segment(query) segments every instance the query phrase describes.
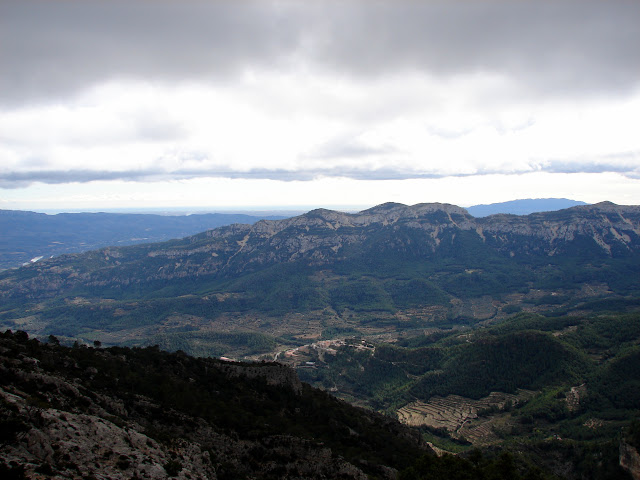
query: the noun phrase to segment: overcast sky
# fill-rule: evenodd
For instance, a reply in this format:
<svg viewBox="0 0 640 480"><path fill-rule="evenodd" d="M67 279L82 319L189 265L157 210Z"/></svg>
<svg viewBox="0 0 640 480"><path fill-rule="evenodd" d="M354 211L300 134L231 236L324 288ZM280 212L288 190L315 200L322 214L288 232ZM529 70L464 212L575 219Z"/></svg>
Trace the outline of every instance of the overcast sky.
<svg viewBox="0 0 640 480"><path fill-rule="evenodd" d="M325 1L0 0L0 208L43 210L178 207L247 208L281 206L327 207L370 206L387 201L407 203L446 202L464 206L523 198L563 197L590 202L604 201L640 205L640 1L559 0Z"/></svg>

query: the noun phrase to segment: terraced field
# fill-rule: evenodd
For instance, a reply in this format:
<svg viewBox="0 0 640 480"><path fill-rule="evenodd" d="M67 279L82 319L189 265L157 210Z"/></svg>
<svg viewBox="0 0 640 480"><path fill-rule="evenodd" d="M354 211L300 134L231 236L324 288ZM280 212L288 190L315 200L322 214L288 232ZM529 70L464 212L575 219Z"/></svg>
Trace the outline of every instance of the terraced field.
<svg viewBox="0 0 640 480"><path fill-rule="evenodd" d="M398 419L403 423L413 426L426 426L437 429L444 428L454 437L463 437L475 444L486 444L499 440L493 432L495 426L504 426L506 415L501 414L507 405L515 405L534 396L536 392L525 390L518 390L517 394L510 394L499 392L493 392L486 397L476 400L454 395L449 395L445 397L433 396L427 403L419 401L413 402L399 409L397 413ZM493 414L478 416L489 412Z"/></svg>
<svg viewBox="0 0 640 480"><path fill-rule="evenodd" d="M476 446L488 445L501 442L501 438L496 433L497 430L508 431L515 425L515 421L510 413L505 412L487 416L477 417L468 421L457 431L455 436L459 438L463 438L470 442Z"/></svg>

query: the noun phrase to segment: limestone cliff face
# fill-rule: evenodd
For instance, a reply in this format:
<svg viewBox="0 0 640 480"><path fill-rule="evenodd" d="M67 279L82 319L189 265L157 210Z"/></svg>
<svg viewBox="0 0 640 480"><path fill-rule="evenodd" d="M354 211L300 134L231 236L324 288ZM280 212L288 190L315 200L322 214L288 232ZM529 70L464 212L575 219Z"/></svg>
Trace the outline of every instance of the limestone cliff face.
<svg viewBox="0 0 640 480"><path fill-rule="evenodd" d="M478 225L482 228L484 235L492 237L499 248L509 248L524 252L528 249L538 249L549 255L554 255L574 249L578 240L595 244L600 248L601 254L609 256L639 251L640 231L640 208L633 206L618 206L608 202L594 205L575 207L557 212L537 213L526 216L498 215L478 219Z"/></svg>
<svg viewBox="0 0 640 480"><path fill-rule="evenodd" d="M556 256L589 250L589 254L610 257L640 254L640 206L619 206L606 202L596 205L576 207L556 212L538 213L526 216L498 215L475 219L462 208L446 204L420 204L412 206L385 204L354 214L318 209L297 217L274 221L264 220L252 225L237 224L208 231L186 239L141 246L103 249L83 254L58 257L0 275L0 297L21 296L40 298L53 295L78 285L89 287L128 286L153 281L163 281L207 276L230 277L258 270L269 265L296 262L320 267L356 257L373 257L389 253L428 259L454 244L455 239L461 236L507 258L517 256Z"/></svg>
<svg viewBox="0 0 640 480"><path fill-rule="evenodd" d="M200 258L208 267L202 271L214 272L227 270L236 271L257 265L302 260L312 264L327 264L344 258L356 251L378 251L383 248L407 247L411 242L428 251L436 251L440 244L463 232L470 232L478 239L499 250L518 250L553 255L572 248L571 242L581 239L597 246L605 256L640 251L640 208L619 206L604 203L592 206L578 207L558 212L540 213L527 216L499 215L475 219L460 207L444 204L422 204L411 206L396 204L386 204L355 214L350 214L320 209L294 218L277 221L261 221L252 226L238 225L212 230L190 239L190 245L181 245L179 249L149 251L148 255L154 257L162 256L185 259ZM202 258L201 253L206 253L211 258Z"/></svg>

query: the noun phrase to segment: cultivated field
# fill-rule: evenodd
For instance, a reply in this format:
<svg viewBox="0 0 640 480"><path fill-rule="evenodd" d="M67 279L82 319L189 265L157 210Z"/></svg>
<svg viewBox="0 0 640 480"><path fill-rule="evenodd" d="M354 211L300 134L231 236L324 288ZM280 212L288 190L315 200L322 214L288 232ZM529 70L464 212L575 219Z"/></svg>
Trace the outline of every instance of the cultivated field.
<svg viewBox="0 0 640 480"><path fill-rule="evenodd" d="M397 415L400 422L413 426L426 426L437 429L445 429L454 437L463 437L474 444L482 444L493 443L499 439L494 432L494 427L504 427L507 415L503 413L511 407L530 398L536 393L528 390L518 390L517 394L510 394L499 392L492 392L489 396L476 400L454 395L449 395L445 397L434 396L427 402L415 401L398 410Z"/></svg>

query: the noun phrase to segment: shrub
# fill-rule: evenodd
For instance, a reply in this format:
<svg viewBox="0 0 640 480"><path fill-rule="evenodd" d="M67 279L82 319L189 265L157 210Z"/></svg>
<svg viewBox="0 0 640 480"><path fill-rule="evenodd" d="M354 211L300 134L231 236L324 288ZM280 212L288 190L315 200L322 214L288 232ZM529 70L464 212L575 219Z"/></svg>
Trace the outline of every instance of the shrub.
<svg viewBox="0 0 640 480"><path fill-rule="evenodd" d="M165 470L170 477L177 476L179 473L183 468L181 463L177 460L171 460L166 463L163 466Z"/></svg>

